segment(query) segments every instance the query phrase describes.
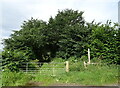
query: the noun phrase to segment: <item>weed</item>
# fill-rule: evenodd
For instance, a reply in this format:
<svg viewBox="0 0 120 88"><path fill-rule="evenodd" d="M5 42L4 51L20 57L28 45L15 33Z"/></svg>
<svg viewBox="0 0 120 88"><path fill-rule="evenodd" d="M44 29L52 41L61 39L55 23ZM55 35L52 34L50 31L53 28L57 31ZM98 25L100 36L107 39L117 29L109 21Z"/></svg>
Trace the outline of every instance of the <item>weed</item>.
<svg viewBox="0 0 120 88"><path fill-rule="evenodd" d="M51 61L53 62L43 64L42 66L37 73L34 73L34 78L31 73L31 75L25 73L19 72L12 72L8 70L3 71L2 74L2 85L5 86L15 86L24 85L24 86L31 81L34 82L38 82L43 83L40 85L45 85L45 86L57 83L73 83L83 85L105 85L114 84L118 83L118 67L120 66L114 65L109 65L105 64L101 65L102 64L94 65L91 64L87 66L87 69L84 68L83 63L82 61L69 61L70 65L70 72L65 72L65 69L59 69L57 68L61 68L65 67L65 63L59 59L60 60ZM60 64L55 63L55 61L60 61ZM54 65L54 74L53 71L53 63ZM46 68L50 68L49 69L45 71Z"/></svg>

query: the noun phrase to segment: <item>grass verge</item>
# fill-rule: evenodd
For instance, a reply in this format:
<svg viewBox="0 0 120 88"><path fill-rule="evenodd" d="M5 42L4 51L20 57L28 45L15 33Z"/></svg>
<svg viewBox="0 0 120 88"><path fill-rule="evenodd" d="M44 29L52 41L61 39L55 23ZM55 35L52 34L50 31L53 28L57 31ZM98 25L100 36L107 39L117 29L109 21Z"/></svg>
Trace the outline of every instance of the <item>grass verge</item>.
<svg viewBox="0 0 120 88"><path fill-rule="evenodd" d="M66 84L71 84L73 83L77 85L89 85L96 86L109 85L116 84L118 83L118 79L119 75L118 74L118 70L119 66L115 65L89 65L86 70L83 66L84 65L77 62L75 63L70 64L70 72L66 73L65 70L57 70L55 71L55 75L53 75L53 69L50 70L45 72L45 73L40 74L39 72L37 73L32 74L28 74L20 72L12 72L8 70L2 72L2 86L28 86L30 85L26 83L33 82L38 82L41 84L37 84L38 87L39 86L48 86L56 83L59 84L63 83ZM50 66L49 64L44 64L41 69L42 69L46 68ZM62 67L64 64L65 63L56 65L56 67ZM37 86L35 85L34 85L31 86Z"/></svg>

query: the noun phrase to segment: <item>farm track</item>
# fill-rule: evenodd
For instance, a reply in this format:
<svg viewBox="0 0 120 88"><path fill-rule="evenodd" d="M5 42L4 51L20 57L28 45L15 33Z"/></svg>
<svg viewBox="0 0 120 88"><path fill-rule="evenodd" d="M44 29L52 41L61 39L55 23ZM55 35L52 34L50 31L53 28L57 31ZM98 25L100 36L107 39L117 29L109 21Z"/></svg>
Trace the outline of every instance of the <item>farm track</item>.
<svg viewBox="0 0 120 88"><path fill-rule="evenodd" d="M72 83L56 83L48 85L49 86L96 86L94 85L84 85ZM44 86L46 84L42 82L28 82L28 84L27 82L25 86ZM101 85L104 86L118 86L118 84L108 84L106 85Z"/></svg>

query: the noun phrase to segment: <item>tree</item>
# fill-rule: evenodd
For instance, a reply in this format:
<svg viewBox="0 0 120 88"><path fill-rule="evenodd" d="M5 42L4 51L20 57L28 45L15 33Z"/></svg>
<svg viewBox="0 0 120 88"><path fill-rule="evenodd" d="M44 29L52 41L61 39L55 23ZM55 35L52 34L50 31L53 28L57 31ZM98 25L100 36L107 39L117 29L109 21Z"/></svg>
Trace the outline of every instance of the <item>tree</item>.
<svg viewBox="0 0 120 88"><path fill-rule="evenodd" d="M104 60L110 61L110 63L114 63L119 64L120 60L119 58L120 56L119 52L120 44L119 40L120 38L120 29L118 29L118 25L116 24L112 25L111 27L112 22L108 20L106 24L96 23L93 21L90 23L86 22L83 17L83 12L75 11L71 9L65 9L67 10L58 11L58 14L53 18L52 16L49 20L48 23L41 20L31 18L30 20L26 21L24 21L19 31L14 31L14 34L11 34L10 38L6 39L4 39L4 46L5 44L4 50L2 55L3 57L3 63L4 67L6 66L11 69L13 69L9 67L15 66L15 68L19 68L19 66L18 65L21 65L20 63L25 62L29 62L32 60L36 60L36 59L40 62L49 62L55 57L61 57L64 59L68 59L73 56L78 57L82 57L83 55L87 55L87 49L90 48L91 50L91 58L97 58L100 56L102 56ZM13 64L14 61L20 64Z"/></svg>
<svg viewBox="0 0 120 88"><path fill-rule="evenodd" d="M91 54L92 52L92 58L98 57L97 58L100 56L102 56L103 59L110 63L117 63L118 65L119 61L119 56L118 51L119 53L118 48L118 38L119 32L118 34L119 29L114 25L115 26L111 26L112 22L111 21L107 21L107 22L106 24L96 25L96 24L91 26L92 28L91 38L90 42L91 52L92 50ZM120 42L119 43L120 45Z"/></svg>
<svg viewBox="0 0 120 88"><path fill-rule="evenodd" d="M83 12L82 12L66 9L67 10L59 11L58 12L58 13L53 20L53 18L50 18L48 26L50 30L49 33L50 34L48 38L54 38L56 44L58 48L56 53L57 57L60 57L68 59L71 56L81 56L78 52L83 54L82 52L82 48L85 46L81 46L82 42L80 41L87 41L84 39L83 38L87 37L87 30L84 25L85 23L85 21L83 17L82 16Z"/></svg>

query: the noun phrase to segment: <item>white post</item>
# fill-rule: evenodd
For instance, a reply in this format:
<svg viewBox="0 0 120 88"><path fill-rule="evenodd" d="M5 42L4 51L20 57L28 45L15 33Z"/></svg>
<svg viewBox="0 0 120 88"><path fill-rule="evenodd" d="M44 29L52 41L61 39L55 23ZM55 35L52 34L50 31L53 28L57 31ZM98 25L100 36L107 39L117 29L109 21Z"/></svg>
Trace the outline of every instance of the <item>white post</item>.
<svg viewBox="0 0 120 88"><path fill-rule="evenodd" d="M88 47L88 64L90 64L90 49Z"/></svg>
<svg viewBox="0 0 120 88"><path fill-rule="evenodd" d="M84 60L84 67L87 68L86 63Z"/></svg>
<svg viewBox="0 0 120 88"><path fill-rule="evenodd" d="M40 75L41 73L41 69L39 69L40 71ZM41 63L39 64L40 66L41 68Z"/></svg>
<svg viewBox="0 0 120 88"><path fill-rule="evenodd" d="M53 64L53 76L55 76L55 72L54 63Z"/></svg>
<svg viewBox="0 0 120 88"><path fill-rule="evenodd" d="M28 63L26 63L26 74L28 71Z"/></svg>
<svg viewBox="0 0 120 88"><path fill-rule="evenodd" d="M69 72L69 61L66 61L66 72Z"/></svg>

